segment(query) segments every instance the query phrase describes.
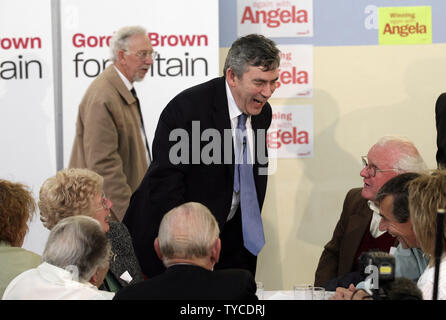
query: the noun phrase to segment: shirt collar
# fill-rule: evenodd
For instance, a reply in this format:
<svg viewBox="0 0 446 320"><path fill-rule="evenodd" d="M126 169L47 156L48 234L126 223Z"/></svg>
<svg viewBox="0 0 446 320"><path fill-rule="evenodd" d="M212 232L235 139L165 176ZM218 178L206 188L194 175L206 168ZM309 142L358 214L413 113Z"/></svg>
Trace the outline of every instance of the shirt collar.
<svg viewBox="0 0 446 320"><path fill-rule="evenodd" d="M380 211L378 207L373 201L369 200L368 203L369 208L371 209L373 213L372 218L370 225L370 232L375 239L385 233L387 232L379 230L379 225L381 220Z"/></svg>
<svg viewBox="0 0 446 320"><path fill-rule="evenodd" d="M369 200L368 201L368 205L370 209L374 212L378 213L379 215L380 211L379 208L373 201Z"/></svg>
<svg viewBox="0 0 446 320"><path fill-rule="evenodd" d="M227 82L226 80L225 83L226 91L228 103L228 107L230 119L234 119L238 117L242 112L238 106L237 105L231 91Z"/></svg>
<svg viewBox="0 0 446 320"><path fill-rule="evenodd" d="M133 87L132 83L125 77L115 65L113 65L114 67L121 79L124 83L128 90L130 91Z"/></svg>
<svg viewBox="0 0 446 320"><path fill-rule="evenodd" d="M88 282L79 282L78 275L78 270L73 266L68 267L65 269L55 266L46 262L44 262L38 266L37 269L41 276L48 281L61 285L65 285L69 284L73 285L84 286L97 289L98 288Z"/></svg>

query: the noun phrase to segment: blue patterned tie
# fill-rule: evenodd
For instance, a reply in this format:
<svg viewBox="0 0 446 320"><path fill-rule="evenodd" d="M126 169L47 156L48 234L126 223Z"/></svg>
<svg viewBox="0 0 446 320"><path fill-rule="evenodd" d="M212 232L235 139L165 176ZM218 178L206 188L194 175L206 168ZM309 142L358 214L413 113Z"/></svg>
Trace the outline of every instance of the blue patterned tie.
<svg viewBox="0 0 446 320"><path fill-rule="evenodd" d="M236 133L236 142L242 149L243 161L236 161L234 172L234 192L240 192L240 202L242 218L242 225L244 244L247 250L251 252L253 255L257 256L265 243L263 228L257 196L253 173L253 165L247 162L249 150L247 139L245 122L246 124L247 115L242 113L238 118L238 123Z"/></svg>

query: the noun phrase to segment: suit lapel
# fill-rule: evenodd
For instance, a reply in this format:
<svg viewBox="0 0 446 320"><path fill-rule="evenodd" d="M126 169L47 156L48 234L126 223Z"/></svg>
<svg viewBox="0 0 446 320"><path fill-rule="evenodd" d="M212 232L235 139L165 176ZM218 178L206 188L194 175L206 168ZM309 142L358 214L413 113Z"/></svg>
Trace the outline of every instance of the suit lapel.
<svg viewBox="0 0 446 320"><path fill-rule="evenodd" d="M346 236L349 240L349 242L344 244L344 252L346 257L340 257L339 270L341 273L345 273L350 272L351 267L354 261L348 261L347 257L355 257L357 251L361 243L363 237L366 231L372 216L372 212L368 206L367 202L364 198L363 204L358 211L359 213L351 216L345 232ZM358 194L361 196L361 193Z"/></svg>
<svg viewBox="0 0 446 320"><path fill-rule="evenodd" d="M135 103L136 103L136 100L130 91L129 91L117 72L114 66L110 65L111 66L108 66L104 72L104 74L108 80L112 83L113 87L116 88L120 95L121 95L128 105Z"/></svg>
<svg viewBox="0 0 446 320"><path fill-rule="evenodd" d="M216 89L214 102L212 110L212 115L215 128L218 130L222 138L222 153L223 157L222 162L225 163L231 162L231 165L227 166L228 172L233 180L234 174L234 147L232 141L232 136L227 135L227 138L231 138L231 159L224 159L230 156L224 151L225 145L225 129L229 133L231 129L231 121L229 115L225 83L225 78L222 76L216 84Z"/></svg>

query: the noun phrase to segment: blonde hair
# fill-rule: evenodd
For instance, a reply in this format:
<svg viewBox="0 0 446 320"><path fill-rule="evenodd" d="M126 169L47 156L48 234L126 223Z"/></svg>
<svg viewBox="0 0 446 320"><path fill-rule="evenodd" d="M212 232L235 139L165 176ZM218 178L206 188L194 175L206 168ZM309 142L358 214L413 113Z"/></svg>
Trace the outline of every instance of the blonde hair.
<svg viewBox="0 0 446 320"><path fill-rule="evenodd" d="M410 217L417 240L423 252L431 257L430 263L432 264L435 251L437 220L437 211L442 208L446 208L446 170L435 170L430 174L424 174L413 180L409 184L409 203ZM446 251L446 228L443 233L443 250Z"/></svg>
<svg viewBox="0 0 446 320"><path fill-rule="evenodd" d="M79 215L86 215L91 216L93 211L92 208L94 196L103 191L103 177L88 169L73 168L62 170L56 173L56 175L47 179L43 184L40 190L38 204L40 211L40 218L45 227L51 230L61 219L72 216Z"/></svg>

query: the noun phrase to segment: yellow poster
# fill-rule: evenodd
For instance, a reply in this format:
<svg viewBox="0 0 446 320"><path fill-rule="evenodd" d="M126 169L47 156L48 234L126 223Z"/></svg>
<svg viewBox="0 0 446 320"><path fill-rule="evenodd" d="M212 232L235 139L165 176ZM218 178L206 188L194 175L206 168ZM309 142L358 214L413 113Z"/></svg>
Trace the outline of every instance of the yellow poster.
<svg viewBox="0 0 446 320"><path fill-rule="evenodd" d="M383 45L410 44L432 44L432 25L431 6L417 6L415 7L384 7L378 8L379 20L379 44Z"/></svg>

